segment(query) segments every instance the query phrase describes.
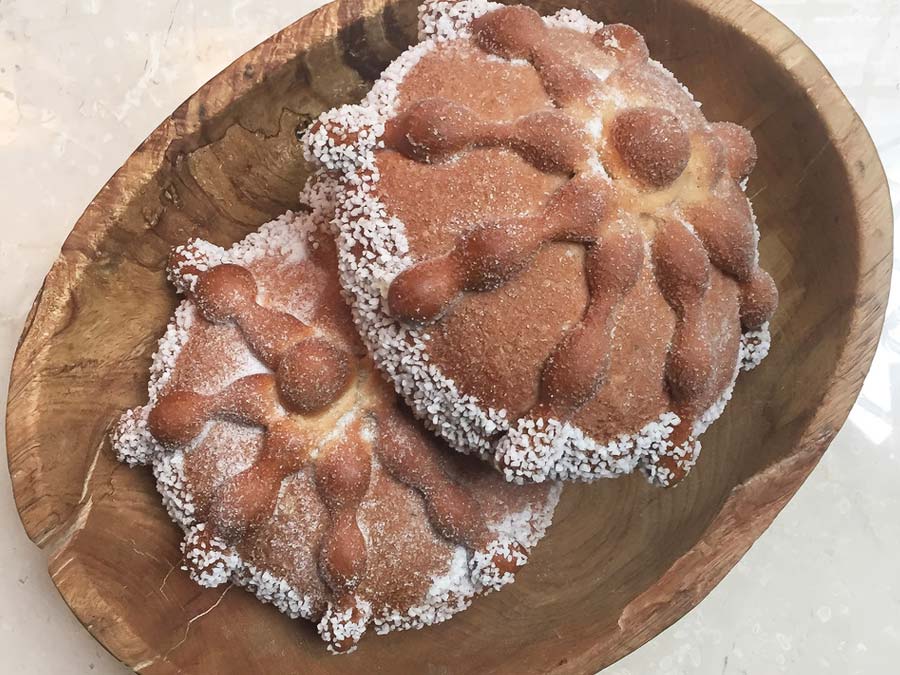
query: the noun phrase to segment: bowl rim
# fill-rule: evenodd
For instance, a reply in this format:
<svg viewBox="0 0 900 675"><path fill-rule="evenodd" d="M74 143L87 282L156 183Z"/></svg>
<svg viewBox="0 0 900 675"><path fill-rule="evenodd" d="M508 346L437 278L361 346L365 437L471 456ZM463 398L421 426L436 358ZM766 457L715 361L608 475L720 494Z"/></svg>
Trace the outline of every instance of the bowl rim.
<svg viewBox="0 0 900 675"><path fill-rule="evenodd" d="M805 90L813 103L826 98L829 105L817 106L830 143L840 147L839 155L849 183L858 220L857 280L847 333L823 396L792 453L733 488L715 517L692 548L676 560L659 579L623 609L614 632L601 634L579 654L574 654L553 671L582 672L618 660L670 626L700 602L721 581L799 489L845 421L859 393L877 347L885 315L892 265L893 215L886 177L871 137L852 106L816 55L782 22L750 0L681 0L684 4L736 28L757 44ZM122 203L134 189L135 181L145 186L171 157L172 149L201 131L205 123L221 114L229 104L262 83L267 74L317 44L332 37L355 20L375 14L394 0L335 0L307 14L248 51L195 91L140 144L98 193L75 224L45 280L26 319L13 362L9 386L6 423L7 454L16 506L30 540L50 554L73 514L61 514L55 522L28 516L29 510L39 500L53 496L40 492L40 480L15 468L35 427L17 408L27 409L27 400L15 396L17 385L28 379L30 362L48 336L43 324L67 301L66 294L44 292L54 281L68 287L76 282L64 260L75 255L83 258L85 242L102 240L119 215L111 206ZM87 629L110 653L134 668L127 655L134 650L119 643L115 631L97 621ZM231 92L229 97L207 95L224 86ZM58 589L72 611L86 624L62 589ZM616 650L609 651L609 641L618 638ZM267 69L254 68L264 60ZM840 142L852 134L852 143Z"/></svg>

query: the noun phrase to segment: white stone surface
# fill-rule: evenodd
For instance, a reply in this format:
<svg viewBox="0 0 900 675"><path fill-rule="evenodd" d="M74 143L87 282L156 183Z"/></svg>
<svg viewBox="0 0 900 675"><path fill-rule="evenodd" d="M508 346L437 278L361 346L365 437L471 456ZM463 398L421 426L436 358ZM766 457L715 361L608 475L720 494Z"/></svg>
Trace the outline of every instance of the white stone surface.
<svg viewBox="0 0 900 675"><path fill-rule="evenodd" d="M320 3L315 0L0 0L0 269L4 270L0 302L0 403L3 409L12 354L27 310L66 234L92 196L145 136L190 93L243 52ZM705 601L672 628L606 671L604 675L884 674L900 672L900 450L894 426L900 423L900 405L893 398L900 390L900 297L894 292L875 364L850 419L813 475L751 551ZM893 192L895 211L900 213L900 0L767 0L761 3L796 31L823 60L866 122L881 152ZM128 672L94 641L67 610L48 578L44 556L26 539L13 506L7 472L0 473L0 672L20 675L74 673L119 674ZM900 257L895 257L895 285L900 283Z"/></svg>

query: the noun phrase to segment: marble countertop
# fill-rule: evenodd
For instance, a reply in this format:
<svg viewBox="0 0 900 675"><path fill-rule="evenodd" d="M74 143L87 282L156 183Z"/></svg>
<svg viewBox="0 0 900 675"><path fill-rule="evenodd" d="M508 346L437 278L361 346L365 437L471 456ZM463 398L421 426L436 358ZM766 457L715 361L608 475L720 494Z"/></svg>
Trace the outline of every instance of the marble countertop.
<svg viewBox="0 0 900 675"><path fill-rule="evenodd" d="M0 266L5 272L0 298L0 393L3 410L12 356L26 313L65 236L91 198L147 134L190 93L242 53L322 2L309 0L0 0L0 205ZM900 421L900 301L894 291L874 365L848 421L811 477L739 564L701 604L663 634L607 670L604 675L880 674L898 672L900 656L900 443L895 427ZM866 123L881 154L891 186L895 213L900 213L900 0L767 0L761 3L803 38L827 66ZM49 580L44 555L27 539L14 508L7 471L0 472L0 672L24 675L52 673L122 674L129 672L90 637L68 610ZM900 256L894 256L894 285L900 284Z"/></svg>

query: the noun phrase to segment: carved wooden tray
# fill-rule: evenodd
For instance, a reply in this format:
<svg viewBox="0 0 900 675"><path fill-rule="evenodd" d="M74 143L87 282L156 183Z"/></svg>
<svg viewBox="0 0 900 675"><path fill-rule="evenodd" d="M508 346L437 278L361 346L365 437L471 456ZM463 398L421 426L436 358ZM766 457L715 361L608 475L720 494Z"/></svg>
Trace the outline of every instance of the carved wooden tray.
<svg viewBox="0 0 900 675"><path fill-rule="evenodd" d="M843 422L858 393L877 343L888 293L891 255L891 212L883 171L866 130L820 62L790 31L749 0L610 0L574 3L595 19L631 23L646 35L652 52L694 91L710 118L734 120L753 129L761 159L749 186L762 228L761 256L781 288L782 300L774 325L774 350L762 367L740 379L734 401L705 438L701 462L683 486L667 491L651 488L640 477L567 488L551 532L513 587L483 599L450 622L423 630L364 639L356 654L328 656L310 624L287 619L241 590L200 590L179 570L178 531L165 515L149 472L118 465L109 449L108 430L123 409L145 401L147 367L176 300L162 269L169 248L196 234L225 246L292 205L307 173L294 133L328 106L358 100L385 65L415 38L415 0L339 0L300 20L243 56L185 102L138 148L92 202L69 236L28 319L12 372L7 423L9 460L18 508L29 536L48 553L50 574L68 604L91 633L125 663L144 673L216 673L592 672L614 661L664 629L702 599L746 551L801 484ZM544 14L561 7L555 0L529 2Z"/></svg>

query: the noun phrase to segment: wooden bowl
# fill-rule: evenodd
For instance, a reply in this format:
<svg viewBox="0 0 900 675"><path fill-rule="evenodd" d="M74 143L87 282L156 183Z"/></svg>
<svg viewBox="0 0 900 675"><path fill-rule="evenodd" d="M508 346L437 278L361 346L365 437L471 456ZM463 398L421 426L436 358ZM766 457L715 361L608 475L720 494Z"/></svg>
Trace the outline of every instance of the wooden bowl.
<svg viewBox="0 0 900 675"><path fill-rule="evenodd" d="M169 248L197 234L225 246L294 204L307 172L294 134L326 107L359 99L386 64L415 39L415 0L341 0L310 14L240 58L185 102L140 146L91 203L66 242L28 319L12 372L7 423L9 459L18 509L30 537L48 553L50 573L62 596L93 635L126 664L145 673L224 673L591 672L611 663L664 629L701 600L752 544L805 479L841 425L856 397L876 346L888 292L891 254L891 212L883 171L865 128L819 61L789 30L748 0L608 0L575 4L597 20L630 22L645 34L653 53L693 90L711 119L735 120L753 129L761 159L749 185L762 228L761 257L781 288L781 307L774 322L774 350L761 368L741 378L728 412L706 435L700 464L684 484L670 491L651 488L640 477L567 488L550 533L512 588L476 601L470 610L437 627L364 640L356 654L330 657L309 624L290 620L241 591L201 590L179 569L178 532L161 507L149 472L118 465L111 452L107 434L122 409L144 402L150 356L176 302L162 270ZM558 10L557 0L534 0L542 14Z"/></svg>

